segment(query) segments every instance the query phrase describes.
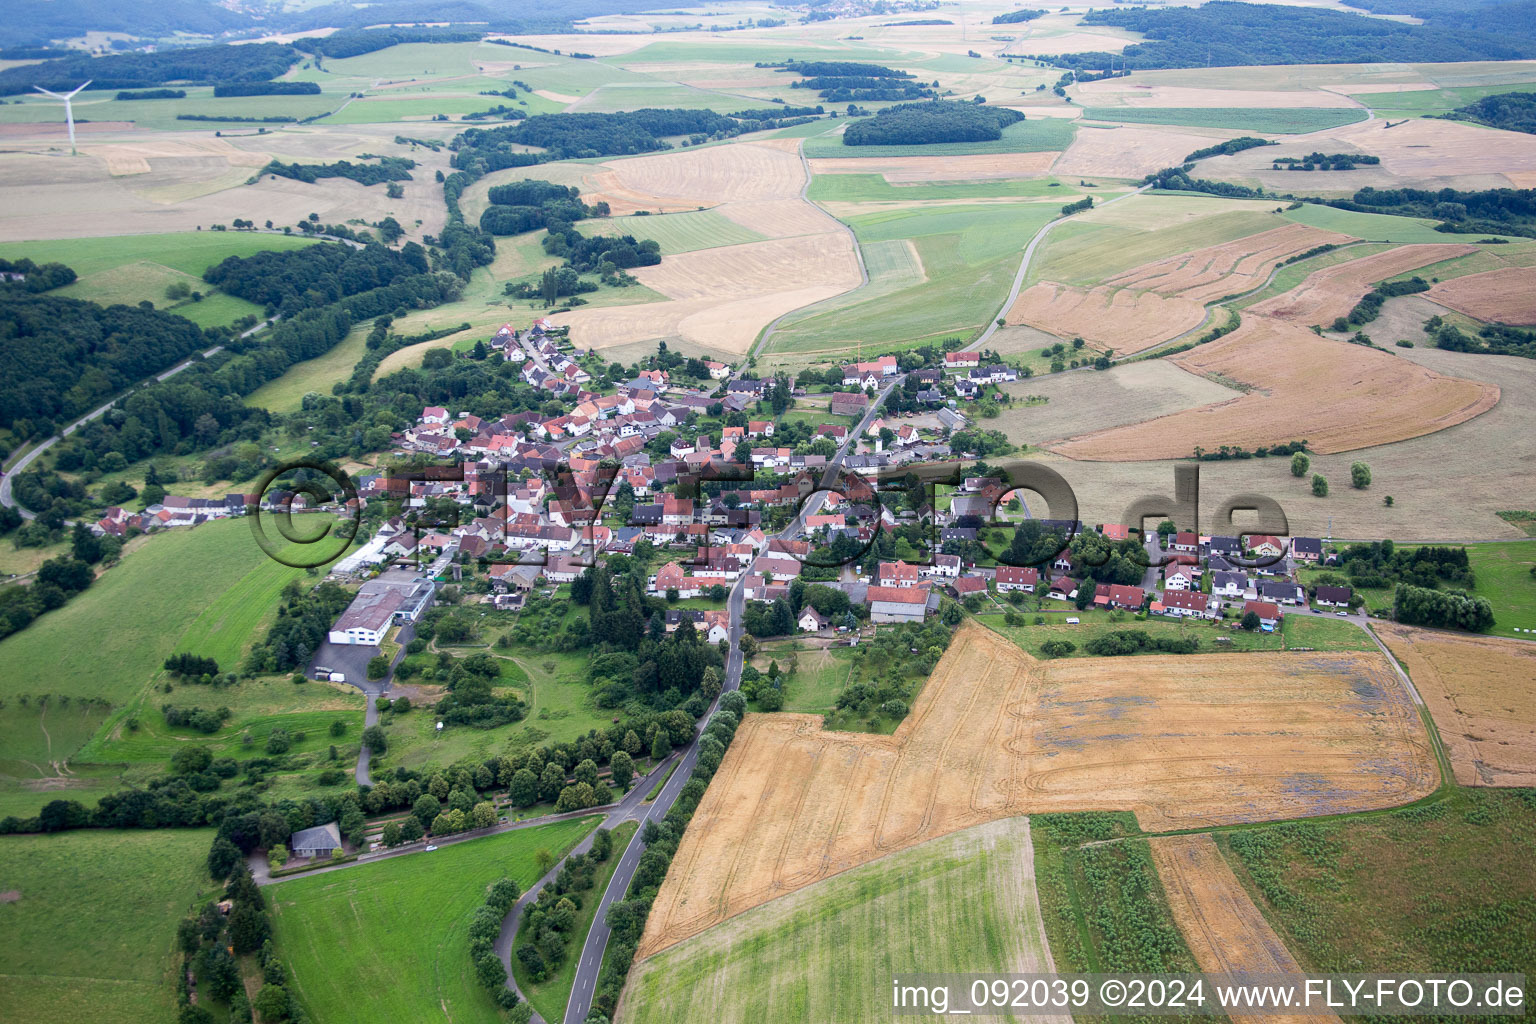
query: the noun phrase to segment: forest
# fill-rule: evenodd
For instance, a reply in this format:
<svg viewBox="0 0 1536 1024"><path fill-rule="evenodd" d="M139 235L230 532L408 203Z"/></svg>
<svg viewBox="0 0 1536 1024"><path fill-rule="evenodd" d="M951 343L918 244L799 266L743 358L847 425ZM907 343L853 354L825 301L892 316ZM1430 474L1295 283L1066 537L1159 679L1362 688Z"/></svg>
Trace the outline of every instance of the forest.
<svg viewBox="0 0 1536 1024"><path fill-rule="evenodd" d="M238 46L211 46L164 50L151 53L132 53L94 58L83 52L73 56L0 70L0 97L30 93L35 85L60 92L71 90L90 78L90 92L151 87L174 81L201 83L264 82L283 74L301 55L291 47L270 42Z"/></svg>
<svg viewBox="0 0 1536 1024"><path fill-rule="evenodd" d="M1351 199L1308 200L1351 211L1431 218L1442 221L1437 230L1454 233L1509 234L1536 237L1536 189L1496 189L1465 191L1448 188L1431 190L1405 188L1384 190L1368 187L1356 192Z"/></svg>
<svg viewBox="0 0 1536 1024"><path fill-rule="evenodd" d="M394 181L413 180L410 172L417 164L409 158L381 157L377 163L354 163L344 160L328 164L284 164L276 160L263 167L259 173L286 177L312 184L320 178L338 177L350 179L365 185L372 185Z"/></svg>
<svg viewBox="0 0 1536 1024"><path fill-rule="evenodd" d="M845 146L896 145L912 145L995 140L1000 138L1003 129L1024 119L1024 115L1012 109L965 102L935 100L927 103L901 104L883 109L872 118L850 124L844 132L843 141Z"/></svg>
<svg viewBox="0 0 1536 1024"><path fill-rule="evenodd" d="M518 182L492 187L488 193L491 204L481 215L480 228L494 235L512 235L544 228L561 231L568 225L592 216L606 216L610 209L605 201L590 207L580 202L578 189L535 179L527 179Z"/></svg>
<svg viewBox="0 0 1536 1024"><path fill-rule="evenodd" d="M1404 62L1445 62L1520 59L1536 55L1536 41L1472 30L1414 26L1332 10L1218 0L1197 8L1176 7L1104 9L1087 13L1082 24L1112 26L1146 34L1147 41L1127 45L1122 55L1099 51L1046 56L1041 58L1062 67L1102 69L1114 62L1132 70L1224 66Z"/></svg>
<svg viewBox="0 0 1536 1024"><path fill-rule="evenodd" d="M0 361L0 424L24 436L40 436L85 412L133 382L164 369L213 342L201 328L180 316L135 306L104 307L90 302L35 294L0 288L0 335L7 358Z"/></svg>
<svg viewBox="0 0 1536 1024"><path fill-rule="evenodd" d="M621 113L574 113L536 115L513 124L484 129L470 128L453 140L455 167L467 169L478 160L485 164L481 171L528 165L547 159L588 159L601 156L628 155L671 149L666 136L714 135L733 136L741 130L737 121L707 110L645 109ZM515 154L511 163L497 158L498 151L505 151L507 143L543 147L547 154Z"/></svg>
<svg viewBox="0 0 1536 1024"><path fill-rule="evenodd" d="M1536 92L1512 92L1488 96L1439 116L1445 119L1467 121L1505 130L1536 134Z"/></svg>
<svg viewBox="0 0 1536 1024"><path fill-rule="evenodd" d="M1044 9L1024 9L995 16L992 20L992 24L1013 24L1027 22L1043 16L1048 12Z"/></svg>
<svg viewBox="0 0 1536 1024"><path fill-rule="evenodd" d="M482 30L422 27L393 27L386 29L374 29L337 32L325 37L307 37L296 40L294 44L298 49L323 57L339 59L362 55L405 43L448 43L478 41L485 35Z"/></svg>
<svg viewBox="0 0 1536 1024"><path fill-rule="evenodd" d="M264 251L248 257L229 257L204 271L204 280L235 296L284 313L331 302L392 283L401 278L429 273L426 251L416 243L408 243L398 252L374 243L360 249L341 243L320 243L299 249L278 252Z"/></svg>
<svg viewBox="0 0 1536 1024"><path fill-rule="evenodd" d="M1472 30L1494 34L1536 38L1536 0L1492 0L1482 3L1466 0L1361 0L1350 5L1378 14L1406 14L1423 19L1427 25L1450 29Z"/></svg>

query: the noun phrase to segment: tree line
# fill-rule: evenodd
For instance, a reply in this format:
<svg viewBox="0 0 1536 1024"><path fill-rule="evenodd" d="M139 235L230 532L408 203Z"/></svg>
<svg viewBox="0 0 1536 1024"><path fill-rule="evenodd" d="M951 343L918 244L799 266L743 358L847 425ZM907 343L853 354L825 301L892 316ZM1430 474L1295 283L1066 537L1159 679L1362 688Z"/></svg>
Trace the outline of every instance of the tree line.
<svg viewBox="0 0 1536 1024"><path fill-rule="evenodd" d="M664 138L674 136L740 132L739 122L709 110L645 109L620 113L567 113L534 115L514 124L485 129L468 129L451 143L456 152L453 166L463 168L487 151L493 152L509 144L538 146L548 153L536 155L555 160L644 153L671 148Z"/></svg>
<svg viewBox="0 0 1536 1024"><path fill-rule="evenodd" d="M242 81L214 85L214 96L218 98L244 97L274 95L319 95L321 91L319 84L311 81Z"/></svg>
<svg viewBox="0 0 1536 1024"><path fill-rule="evenodd" d="M295 162L287 164L274 160L264 167L258 173L285 177L312 184L322 178L340 177L356 181L364 185L374 185L379 183L412 180L411 170L416 167L416 162L408 158L380 156L377 163L354 163L344 160L326 164L303 164Z"/></svg>
<svg viewBox="0 0 1536 1024"><path fill-rule="evenodd" d="M1512 92L1488 96L1438 116L1445 119L1469 121L1500 129L1536 134L1536 92Z"/></svg>

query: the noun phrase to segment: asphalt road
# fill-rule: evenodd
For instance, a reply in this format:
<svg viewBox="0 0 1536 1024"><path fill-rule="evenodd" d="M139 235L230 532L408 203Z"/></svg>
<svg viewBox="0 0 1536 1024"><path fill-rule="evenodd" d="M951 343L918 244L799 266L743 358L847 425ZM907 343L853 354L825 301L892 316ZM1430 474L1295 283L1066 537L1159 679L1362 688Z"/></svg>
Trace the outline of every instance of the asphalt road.
<svg viewBox="0 0 1536 1024"><path fill-rule="evenodd" d="M600 900L595 918L581 951L563 1024L582 1024L590 1011L601 964L611 933L606 923L607 910L614 902L624 899L645 849L643 837L645 823L666 816L689 777L698 755L698 733L683 753L681 762L661 793L640 820L640 828L626 848ZM739 689L743 660L740 646L747 576L741 576L732 588L728 602L730 621L730 646L722 692ZM834 488L837 474L846 456L875 419L884 400L894 388L900 386L903 376L897 376L883 388L862 419L829 463L822 480L822 488ZM826 494L818 493L810 499L778 535L779 539L791 539L801 531L804 517L816 513L825 502ZM718 699L710 712L718 708Z"/></svg>
<svg viewBox="0 0 1536 1024"><path fill-rule="evenodd" d="M17 504L13 495L12 480L44 452L85 424L100 417L139 386L148 383L147 379L116 396L106 403L69 424L57 435L39 444L16 461L0 480L0 505L14 507L26 519L36 519L36 514ZM213 346L197 356L191 357L156 375L153 381L164 381L184 370L199 358L206 359L223 350L223 346ZM242 333L241 338L248 337L275 322L276 318L271 321L265 321Z"/></svg>

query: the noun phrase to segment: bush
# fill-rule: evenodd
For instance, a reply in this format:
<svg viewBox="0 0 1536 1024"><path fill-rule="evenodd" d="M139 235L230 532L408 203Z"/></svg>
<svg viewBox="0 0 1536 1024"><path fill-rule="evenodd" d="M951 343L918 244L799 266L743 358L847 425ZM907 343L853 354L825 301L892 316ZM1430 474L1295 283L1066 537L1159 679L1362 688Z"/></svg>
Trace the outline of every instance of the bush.
<svg viewBox="0 0 1536 1024"><path fill-rule="evenodd" d="M1292 457L1290 465L1290 470L1293 477L1300 478L1304 476L1310 468L1310 459L1304 452L1297 452Z"/></svg>
<svg viewBox="0 0 1536 1024"><path fill-rule="evenodd" d="M1351 476L1352 486L1357 489L1364 489L1370 486L1372 477L1369 465L1362 461L1356 461L1351 464Z"/></svg>
<svg viewBox="0 0 1536 1024"><path fill-rule="evenodd" d="M1045 642L1041 648L1042 653L1049 658L1056 658L1068 656L1076 650L1076 646L1072 641L1059 639Z"/></svg>
<svg viewBox="0 0 1536 1024"><path fill-rule="evenodd" d="M1329 487L1326 478L1319 474L1314 474L1312 478L1311 489L1313 495L1319 497L1326 497L1329 492Z"/></svg>

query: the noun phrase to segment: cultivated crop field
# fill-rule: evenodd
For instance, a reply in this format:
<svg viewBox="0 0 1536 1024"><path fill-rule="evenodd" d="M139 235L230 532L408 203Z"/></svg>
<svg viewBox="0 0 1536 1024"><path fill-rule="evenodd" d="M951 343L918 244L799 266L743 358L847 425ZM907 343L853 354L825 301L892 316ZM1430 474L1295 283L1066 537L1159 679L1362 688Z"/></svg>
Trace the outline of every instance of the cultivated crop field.
<svg viewBox="0 0 1536 1024"><path fill-rule="evenodd" d="M174 1017L175 925L211 888L204 865L212 831L176 829L157 831L78 831L49 835L5 836L0 843L0 923L7 940L0 947L0 991L4 991L7 1018L43 1024L73 1024L86 1018L123 1024L159 1024Z"/></svg>
<svg viewBox="0 0 1536 1024"><path fill-rule="evenodd" d="M314 1019L415 1020L443 1014L457 1022L496 1022L502 1018L486 990L477 983L469 955L468 920L492 884L505 875L526 889L540 877L536 853L545 849L558 860L599 823L600 817L588 817L452 844L436 850L284 881L265 890L278 954L293 972L295 992Z"/></svg>
<svg viewBox="0 0 1536 1024"><path fill-rule="evenodd" d="M1167 296L1177 296L1203 303L1213 302L1248 290L1265 281L1284 260L1323 245L1340 245L1352 240L1350 236L1292 224L1219 245L1212 246L1153 262L1105 279L1105 285L1151 291Z"/></svg>
<svg viewBox="0 0 1536 1024"><path fill-rule="evenodd" d="M1480 320L1511 325L1536 325L1536 269L1511 267L1444 280L1432 286L1426 296L1443 305Z"/></svg>
<svg viewBox="0 0 1536 1024"><path fill-rule="evenodd" d="M999 140L929 144L922 147L922 157L939 158L1022 153L1058 153L1068 148L1077 130L1072 122L1063 117L1027 117L1002 129ZM845 146L840 132L811 136L805 140L805 156L814 159L911 157L912 147L896 145Z"/></svg>
<svg viewBox="0 0 1536 1024"><path fill-rule="evenodd" d="M1105 286L1088 289L1042 281L1023 291L1004 316L1009 324L1024 323L1065 339L1081 337L1097 351L1111 350L1117 355L1131 355L1167 341L1200 326L1207 317L1203 303L1177 296L1166 297L1155 292Z"/></svg>
<svg viewBox="0 0 1536 1024"><path fill-rule="evenodd" d="M1179 165L1187 154L1210 145L1217 139L1228 137L1226 132L1209 133L1158 126L1098 125L1083 124L1078 130L1071 144L1050 167L1051 172L1057 176L1100 176L1136 180L1163 168Z"/></svg>
<svg viewBox="0 0 1536 1024"><path fill-rule="evenodd" d="M1431 804L1337 823L1313 822L1289 823L1230 833L1217 839L1234 870L1260 901L1279 935L1308 970L1322 972L1372 970L1409 973L1452 963L1465 972L1513 970L1529 975L1536 966L1536 935L1530 928L1529 908L1536 904L1536 876L1530 869L1530 851L1536 840L1536 801L1531 790L1480 789L1460 789Z"/></svg>
<svg viewBox="0 0 1536 1024"><path fill-rule="evenodd" d="M1209 833L1155 838L1148 843L1173 916L1202 971L1210 973L1300 974L1302 969L1261 913L1226 862ZM1242 1022L1275 1021L1295 1022L1310 1018L1301 1016L1231 1014L1230 1019ZM1318 1019L1337 1021L1337 1017L1328 1013Z"/></svg>
<svg viewBox="0 0 1536 1024"><path fill-rule="evenodd" d="M1347 316L1356 303L1377 283L1430 264L1477 251L1473 246L1457 243L1407 245L1320 269L1310 274L1299 286L1284 294L1249 307L1251 312L1306 326L1331 324L1338 317Z"/></svg>
<svg viewBox="0 0 1536 1024"><path fill-rule="evenodd" d="M955 971L1050 972L1054 964L1044 936L1036 893L1028 818L1018 817L976 826L864 865L747 912L701 936L690 938L634 966L616 1017L622 1024L661 1024L684 1020L707 1020L733 1024L806 1015L826 1024L872 1024L889 1019L889 978L902 973ZM994 1021L1035 1020L1058 1022L1059 1018L1005 1015L975 1018Z"/></svg>
<svg viewBox="0 0 1536 1024"><path fill-rule="evenodd" d="M1314 106L1283 108L1238 107L1087 107L1082 116L1087 120L1233 130L1261 134L1303 134L1338 127L1366 119L1366 112L1358 107L1326 107Z"/></svg>
<svg viewBox="0 0 1536 1024"><path fill-rule="evenodd" d="M850 187L839 184L815 185L814 178L847 174L863 179L873 175L882 178L890 186L945 183L1002 181L1043 175L1060 154L1048 151L1031 153L987 154L953 156L903 155L868 156L855 153L809 160L814 189L822 187L834 190ZM869 149L874 147L850 147L851 151ZM827 198L812 194L813 199Z"/></svg>
<svg viewBox="0 0 1536 1024"><path fill-rule="evenodd" d="M649 956L736 914L838 872L978 823L1028 812L1133 809L1144 828L1158 830L1390 806L1423 797L1439 784L1429 740L1412 704L1382 657L1365 653L1257 654L1036 661L991 631L967 624L943 658L907 719L891 737L823 732L813 716L752 715L744 722L685 837L647 924L639 953Z"/></svg>
<svg viewBox="0 0 1536 1024"><path fill-rule="evenodd" d="M1421 629L1386 623L1376 629L1408 672L1434 718L1459 785L1536 786L1536 696L1529 682L1536 677L1536 648L1528 642Z"/></svg>
<svg viewBox="0 0 1536 1024"><path fill-rule="evenodd" d="M1499 401L1500 389L1495 385L1446 376L1386 352L1321 337L1304 328L1249 312L1238 331L1170 358L1188 372L1235 385L1247 392L1227 401L1158 418L1142 424L1095 432L1049 445L1051 450L1075 460L1106 461L1183 458L1199 447L1211 452L1226 444L1250 449L1306 438L1311 450L1322 453L1341 452L1404 440L1455 426L1488 411Z"/></svg>

